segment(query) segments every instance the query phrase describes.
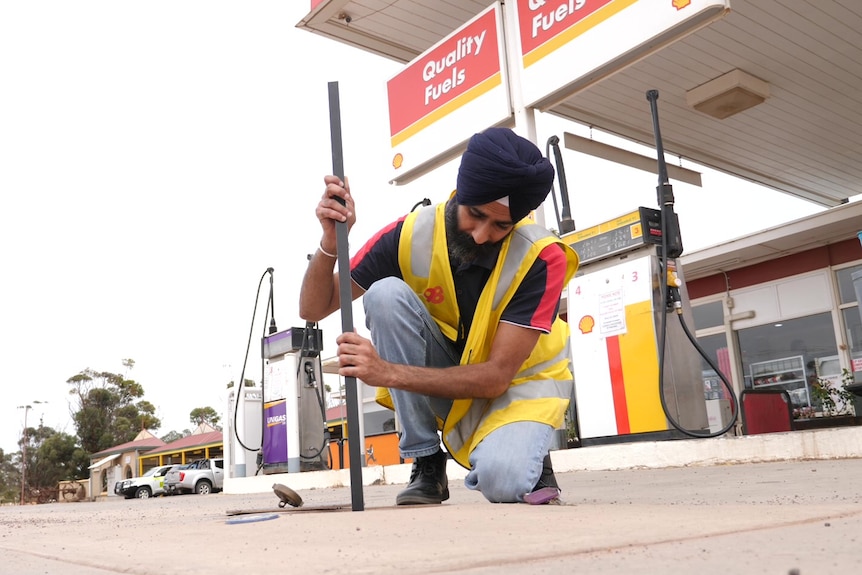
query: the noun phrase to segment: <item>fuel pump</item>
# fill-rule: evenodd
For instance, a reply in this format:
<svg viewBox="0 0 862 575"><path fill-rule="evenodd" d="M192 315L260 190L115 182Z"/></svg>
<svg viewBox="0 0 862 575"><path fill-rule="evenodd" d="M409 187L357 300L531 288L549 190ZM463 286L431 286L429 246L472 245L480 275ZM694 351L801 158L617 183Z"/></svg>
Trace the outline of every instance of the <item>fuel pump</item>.
<svg viewBox="0 0 862 575"><path fill-rule="evenodd" d="M307 324L305 328L296 327L264 337L262 341L262 356L265 363L264 380L262 466L264 474L328 469L329 465L326 433L325 396L319 353L322 347L322 332L311 324Z"/></svg>
<svg viewBox="0 0 862 575"><path fill-rule="evenodd" d="M312 323L278 332L275 321L272 288L273 268L268 268L261 278L252 319L253 327L261 288L266 275L270 276L270 293L267 310L267 318L272 314L267 331L261 338L261 385L260 389L246 386L245 373L252 337L250 333L238 391L229 396L229 411L233 415L228 421L229 440L225 443L225 456L228 461L230 477L245 477L251 475L329 469L328 446L328 435L326 431L325 394L320 357L322 346L322 332Z"/></svg>
<svg viewBox="0 0 862 575"><path fill-rule="evenodd" d="M700 358L691 352L692 345L717 373L721 373L699 346L686 325L693 322L682 271L675 260L683 250L677 215L673 211L673 197L664 162L655 104L658 92L650 91L647 96L652 106L659 161L658 210L642 207L596 226L561 236L579 254L581 266L567 288L566 299L567 318L570 324L575 382L575 419L580 443L584 445L651 439L670 439L682 436L712 437L725 433L734 425L736 417L735 398L729 423L714 431L709 429ZM668 322L667 314L676 314L680 322ZM730 385L722 374L722 380L734 398Z"/></svg>

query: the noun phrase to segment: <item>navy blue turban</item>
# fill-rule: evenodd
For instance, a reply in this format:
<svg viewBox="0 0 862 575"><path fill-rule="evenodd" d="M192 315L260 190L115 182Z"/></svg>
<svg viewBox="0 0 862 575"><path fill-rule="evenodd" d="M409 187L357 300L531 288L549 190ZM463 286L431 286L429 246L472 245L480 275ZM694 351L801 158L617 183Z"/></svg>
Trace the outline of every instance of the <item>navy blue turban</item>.
<svg viewBox="0 0 862 575"><path fill-rule="evenodd" d="M456 200L459 204L469 206L482 205L507 198L511 218L514 223L521 220L544 201L553 183L554 169L549 161L532 142L505 128L490 128L471 137L466 150L462 157L457 178Z"/></svg>

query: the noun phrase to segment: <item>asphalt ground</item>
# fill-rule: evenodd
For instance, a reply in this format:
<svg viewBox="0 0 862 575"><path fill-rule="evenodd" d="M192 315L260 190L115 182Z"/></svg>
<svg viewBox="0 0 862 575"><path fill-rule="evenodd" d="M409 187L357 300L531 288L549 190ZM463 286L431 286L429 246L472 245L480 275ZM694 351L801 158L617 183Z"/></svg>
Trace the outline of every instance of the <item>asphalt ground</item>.
<svg viewBox="0 0 862 575"><path fill-rule="evenodd" d="M20 575L53 574L84 575L133 574L138 575L268 573L462 574L467 575L560 573L631 574L734 574L817 575L862 573L862 458L608 471L584 471L557 473L563 492L563 505L490 504L458 480L450 481L451 499L442 505L394 508L394 498L404 485L373 485L363 487L364 511L352 511L351 490L346 487L298 490L305 503L299 511L280 511L275 493L187 495L140 500L111 498L107 501L0 507L0 573ZM342 506L341 510L312 511L313 506ZM257 511L246 515L228 515L239 509Z"/></svg>

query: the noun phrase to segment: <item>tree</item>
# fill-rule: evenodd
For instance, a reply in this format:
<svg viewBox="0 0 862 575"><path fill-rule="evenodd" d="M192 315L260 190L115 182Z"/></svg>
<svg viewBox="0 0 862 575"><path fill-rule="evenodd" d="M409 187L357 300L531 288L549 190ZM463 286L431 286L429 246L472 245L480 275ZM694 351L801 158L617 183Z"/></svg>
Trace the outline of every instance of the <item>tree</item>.
<svg viewBox="0 0 862 575"><path fill-rule="evenodd" d="M253 379L246 378L242 381L244 382L244 387L256 387L256 383ZM231 389L235 386L235 382L232 380L226 385L227 389Z"/></svg>
<svg viewBox="0 0 862 575"><path fill-rule="evenodd" d="M22 493L21 486L21 468L26 465L26 484L25 495L28 501L33 501L37 493L47 496L56 489L60 481L84 478L88 476L89 457L78 444L77 437L41 425L36 428L28 427L19 442L21 449L17 454L17 459L14 463L10 461L0 464L0 483L5 483L4 487L0 487L0 500L5 501L10 500L19 501ZM9 488L11 484L7 477L14 477L15 483L14 493ZM26 461L22 460L26 452Z"/></svg>
<svg viewBox="0 0 862 575"><path fill-rule="evenodd" d="M197 426L203 423L206 423L217 429L222 429L217 425L221 418L216 411L211 407L207 406L208 407L200 407L192 410L189 415L191 422Z"/></svg>
<svg viewBox="0 0 862 575"><path fill-rule="evenodd" d="M84 478L88 476L89 458L82 448L78 445L77 438L64 432L59 432L49 427L41 426L27 429L27 486L31 489L54 489L60 481Z"/></svg>
<svg viewBox="0 0 862 575"><path fill-rule="evenodd" d="M138 383L121 375L109 372L98 372L88 368L69 378L67 382L71 387L69 393L77 398L77 410L73 405L72 415L82 447L89 455L132 440L141 429L157 430L162 424L155 415L155 408L152 403L142 399L144 392L143 387ZM129 370L134 364L134 360L126 359L122 364Z"/></svg>
<svg viewBox="0 0 862 575"><path fill-rule="evenodd" d="M13 458L13 453L7 454L0 448L0 504L18 502L20 499L20 483L21 479L20 468L20 461L17 465Z"/></svg>

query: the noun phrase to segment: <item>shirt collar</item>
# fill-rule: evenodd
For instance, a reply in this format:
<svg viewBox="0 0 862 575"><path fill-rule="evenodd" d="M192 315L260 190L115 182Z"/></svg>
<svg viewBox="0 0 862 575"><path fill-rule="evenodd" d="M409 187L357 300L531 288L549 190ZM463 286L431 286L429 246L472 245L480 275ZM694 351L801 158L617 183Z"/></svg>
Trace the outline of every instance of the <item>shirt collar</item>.
<svg viewBox="0 0 862 575"><path fill-rule="evenodd" d="M460 262L453 266L453 269L457 272L463 272L473 267L480 267L487 270L493 270L499 256L499 249L492 253L477 259L471 262Z"/></svg>

